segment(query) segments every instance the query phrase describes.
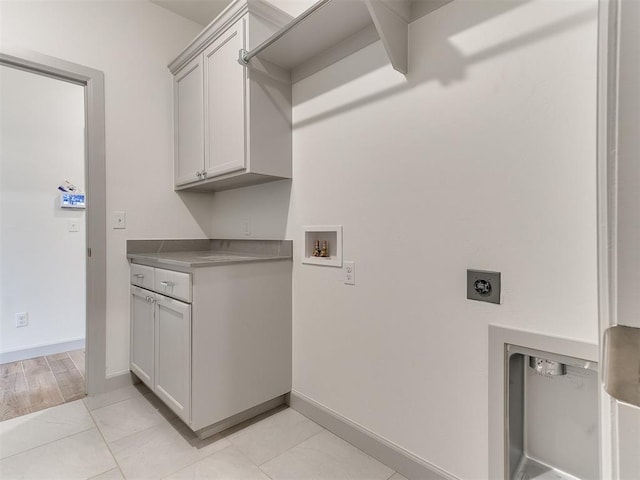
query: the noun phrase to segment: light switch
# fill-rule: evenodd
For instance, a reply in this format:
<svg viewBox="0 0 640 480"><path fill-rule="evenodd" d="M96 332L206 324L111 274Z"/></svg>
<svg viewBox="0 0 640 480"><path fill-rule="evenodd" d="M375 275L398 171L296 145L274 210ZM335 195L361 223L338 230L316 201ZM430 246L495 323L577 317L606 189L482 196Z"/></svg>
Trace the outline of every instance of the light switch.
<svg viewBox="0 0 640 480"><path fill-rule="evenodd" d="M115 211L113 212L112 213L112 228L115 229L125 229L126 227L126 216L125 212L121 211Z"/></svg>
<svg viewBox="0 0 640 480"><path fill-rule="evenodd" d="M68 232L79 232L79 219L68 219Z"/></svg>

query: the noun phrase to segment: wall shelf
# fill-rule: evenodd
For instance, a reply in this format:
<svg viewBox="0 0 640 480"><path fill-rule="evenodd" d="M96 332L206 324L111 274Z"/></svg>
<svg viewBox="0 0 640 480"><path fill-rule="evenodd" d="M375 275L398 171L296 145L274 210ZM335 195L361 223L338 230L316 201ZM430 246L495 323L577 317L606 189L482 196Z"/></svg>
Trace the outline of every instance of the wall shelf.
<svg viewBox="0 0 640 480"><path fill-rule="evenodd" d="M412 21L453 0L356 0L321 0L251 51L241 51L239 62L245 64L250 63L252 58L280 67L290 72L292 83L300 80L351 54L380 39L394 68L402 73L407 74L408 24Z"/></svg>

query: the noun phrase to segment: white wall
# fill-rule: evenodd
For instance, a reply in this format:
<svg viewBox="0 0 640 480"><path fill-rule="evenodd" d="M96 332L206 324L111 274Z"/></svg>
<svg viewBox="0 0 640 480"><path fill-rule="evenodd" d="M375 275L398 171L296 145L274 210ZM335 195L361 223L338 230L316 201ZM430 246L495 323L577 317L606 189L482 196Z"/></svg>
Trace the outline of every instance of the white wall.
<svg viewBox="0 0 640 480"><path fill-rule="evenodd" d="M84 190L84 89L77 85L2 66L0 70L0 205L0 354L12 353L10 358L28 358L36 354L30 348L84 340L85 330L85 211L59 208L59 185L67 179ZM15 315L19 312L28 312L29 326L17 329ZM68 220L77 220L78 232L69 232Z"/></svg>
<svg viewBox="0 0 640 480"><path fill-rule="evenodd" d="M406 78L391 69L379 42L294 85L294 176L287 210L288 181L214 195L213 236L233 236L237 218L263 218L260 228L252 224L253 236L281 236L287 214L285 237L296 241L294 264L294 389L462 479L487 479L488 323L496 323L597 343L596 266L596 0L472 1L458 0L411 24L409 74ZM343 224L345 260L356 261L356 287L342 285L341 270L300 264L302 225ZM465 272L467 268L498 270L503 274L504 303L499 306L465 300Z"/></svg>
<svg viewBox="0 0 640 480"><path fill-rule="evenodd" d="M145 1L93 1L0 2L0 45L14 45L101 70L105 73L106 111L107 212L125 211L127 215L127 230L107 230L107 374L116 374L128 370L129 346L129 277L125 251L127 238L189 238L206 237L210 226L209 206L212 196L192 194L175 194L173 188L172 78L166 66L201 30L201 26Z"/></svg>

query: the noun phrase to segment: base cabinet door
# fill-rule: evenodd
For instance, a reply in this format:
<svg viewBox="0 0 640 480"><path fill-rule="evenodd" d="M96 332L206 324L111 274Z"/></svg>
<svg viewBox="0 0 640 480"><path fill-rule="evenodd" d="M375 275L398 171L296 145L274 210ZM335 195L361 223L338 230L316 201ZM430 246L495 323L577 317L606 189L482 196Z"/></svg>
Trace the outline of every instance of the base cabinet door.
<svg viewBox="0 0 640 480"><path fill-rule="evenodd" d="M131 296L130 309L131 334L130 369L148 386L153 389L155 360L154 347L154 310L155 294L149 291L136 286L130 286Z"/></svg>
<svg viewBox="0 0 640 480"><path fill-rule="evenodd" d="M156 318L155 327L155 343L156 347L155 358L155 381L153 389L157 396L161 399L186 423L190 424L191 390L191 305L157 294L156 293L155 314Z"/></svg>

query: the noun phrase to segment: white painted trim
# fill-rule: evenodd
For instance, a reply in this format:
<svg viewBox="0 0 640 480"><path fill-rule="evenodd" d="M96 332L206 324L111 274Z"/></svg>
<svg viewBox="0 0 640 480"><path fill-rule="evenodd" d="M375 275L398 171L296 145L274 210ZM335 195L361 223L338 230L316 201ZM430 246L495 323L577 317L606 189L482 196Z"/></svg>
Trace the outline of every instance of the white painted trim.
<svg viewBox="0 0 640 480"><path fill-rule="evenodd" d="M292 408L358 448L411 480L460 480L459 478L426 461L407 450L341 415L327 407L296 391L292 391L289 396L288 403Z"/></svg>
<svg viewBox="0 0 640 480"><path fill-rule="evenodd" d="M616 148L617 142L617 75L618 53L618 0L600 0L598 16L598 77L597 110L597 237L599 348L600 359L603 359L604 331L616 322L616 234L616 200L617 166ZM600 474L601 478L617 478L617 404L601 387L599 399ZM602 386L602 376L605 368L599 368L599 379Z"/></svg>
<svg viewBox="0 0 640 480"><path fill-rule="evenodd" d="M204 439L223 431L235 426L245 421L253 418L266 412L270 411L279 407L285 403L285 395L281 395L279 396L227 418L209 426L203 428L195 432L200 439Z"/></svg>
<svg viewBox="0 0 640 480"><path fill-rule="evenodd" d="M35 345L17 350L9 351L0 353L0 364L9 363L48 355L52 355L85 348L85 338L78 338L56 343Z"/></svg>
<svg viewBox="0 0 640 480"><path fill-rule="evenodd" d="M104 392L107 392L135 384L141 383L139 379L131 372L127 370L114 374L108 375L105 380Z"/></svg>
<svg viewBox="0 0 640 480"><path fill-rule="evenodd" d="M0 64L67 81L84 86L85 94L86 125L85 184L90 203L86 213L87 230L86 246L92 255L87 257L86 280L87 284L86 291L86 363L85 376L87 393L94 394L101 393L105 386L106 358L106 212L105 127L104 75L101 71L31 51L3 46L0 52Z"/></svg>

